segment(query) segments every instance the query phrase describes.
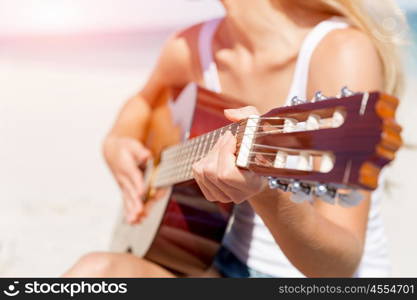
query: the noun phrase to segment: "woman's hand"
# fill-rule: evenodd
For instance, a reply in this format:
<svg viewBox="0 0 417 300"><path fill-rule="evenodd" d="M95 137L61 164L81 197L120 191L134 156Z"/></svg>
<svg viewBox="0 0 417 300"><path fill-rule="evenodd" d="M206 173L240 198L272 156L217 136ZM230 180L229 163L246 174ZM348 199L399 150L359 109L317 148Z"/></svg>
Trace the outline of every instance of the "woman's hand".
<svg viewBox="0 0 417 300"><path fill-rule="evenodd" d="M150 156L150 152L139 142L133 138L125 137L116 137L108 136L103 145L103 150L104 156L122 192L124 207L124 212L126 221L131 224L139 223L144 210L142 199L146 191L143 180L143 174L139 167L144 165L146 161Z"/></svg>
<svg viewBox="0 0 417 300"><path fill-rule="evenodd" d="M217 142L208 155L193 165L193 171L194 177L207 200L214 202L218 201L224 203L233 202L238 204L254 196L259 193L266 187L267 183L266 179L249 171L239 169L235 164L236 160L235 151L236 153L236 139L230 132L226 132ZM255 114L259 114L254 107L249 106L239 109L225 110L225 114L228 119L235 122Z"/></svg>

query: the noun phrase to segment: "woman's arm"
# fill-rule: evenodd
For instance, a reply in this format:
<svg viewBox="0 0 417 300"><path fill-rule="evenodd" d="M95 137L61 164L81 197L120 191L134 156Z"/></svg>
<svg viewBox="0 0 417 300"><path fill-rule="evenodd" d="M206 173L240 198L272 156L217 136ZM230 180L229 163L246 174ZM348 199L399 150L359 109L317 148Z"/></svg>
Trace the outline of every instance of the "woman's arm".
<svg viewBox="0 0 417 300"><path fill-rule="evenodd" d="M356 270L361 259L363 251L370 203L370 194L365 192L365 199L359 206L352 208L345 208L328 204L322 201L316 201L313 206L307 203L299 205L291 202L287 194L281 193L274 201L270 191L265 197L259 196L251 201L252 206L265 222L283 251L292 263L307 276L315 277L330 276L352 276ZM311 97L318 89L330 96L336 95L342 86L348 86L355 91L383 90L383 80L381 63L376 51L369 39L365 35L354 29L338 30L328 36L319 47L313 56L310 74L309 93Z"/></svg>
<svg viewBox="0 0 417 300"><path fill-rule="evenodd" d="M193 28L171 38L164 47L157 64L148 81L140 92L127 101L121 110L112 128L105 139L103 145L104 156L122 192L126 220L130 223L139 223L143 215L142 197L144 192L142 173L138 167L144 163L151 153L141 144L146 133L145 130L153 108L159 105L162 100L166 99L172 87L184 86L192 78L190 58L190 48L186 42L193 30Z"/></svg>
<svg viewBox="0 0 417 300"><path fill-rule="evenodd" d="M188 40L195 29L191 28L190 29L174 36L169 39L163 48L157 63L151 75L141 91L127 101L121 110L108 136L127 137L143 140L144 130L152 109L159 104L159 100L163 99L169 93L171 88L183 86L193 78L193 73L191 63L191 51Z"/></svg>
<svg viewBox="0 0 417 300"><path fill-rule="evenodd" d="M289 194L266 188L259 192L260 186L264 185L249 172L240 170L231 164L233 154L236 148L235 140L229 133L226 139L220 139L219 146L206 158L195 165L194 172L196 179L209 200L227 202L239 202L250 197L249 203L264 222L291 263L308 277L342 276L347 277L354 274L362 257L370 203L369 194L365 195L365 199L359 206L352 208L344 208L327 204L317 200L314 205L308 203L296 204L290 201ZM311 97L317 89L330 96L338 94L341 87L347 85L355 91L383 90L383 84L381 63L375 49L367 37L353 29L337 30L328 36L315 52L311 66L309 92ZM257 183L257 187L251 183Z"/></svg>

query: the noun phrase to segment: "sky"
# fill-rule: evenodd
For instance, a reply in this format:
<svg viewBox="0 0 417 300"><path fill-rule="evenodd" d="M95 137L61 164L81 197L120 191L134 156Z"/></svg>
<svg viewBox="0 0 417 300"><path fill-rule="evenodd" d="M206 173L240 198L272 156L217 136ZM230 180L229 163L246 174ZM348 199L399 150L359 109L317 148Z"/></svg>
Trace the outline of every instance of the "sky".
<svg viewBox="0 0 417 300"><path fill-rule="evenodd" d="M106 31L113 31L154 28L190 23L214 17L222 14L222 9L217 0L95 0L0 0L0 35L10 35L47 33L64 33Z"/></svg>
<svg viewBox="0 0 417 300"><path fill-rule="evenodd" d="M0 0L0 36L51 34L119 31L145 29L189 24L221 15L223 11L218 0L94 0ZM417 0L396 0L404 7L417 10Z"/></svg>
<svg viewBox="0 0 417 300"><path fill-rule="evenodd" d="M396 0L399 5L403 8L409 10L413 10L417 11L417 0Z"/></svg>

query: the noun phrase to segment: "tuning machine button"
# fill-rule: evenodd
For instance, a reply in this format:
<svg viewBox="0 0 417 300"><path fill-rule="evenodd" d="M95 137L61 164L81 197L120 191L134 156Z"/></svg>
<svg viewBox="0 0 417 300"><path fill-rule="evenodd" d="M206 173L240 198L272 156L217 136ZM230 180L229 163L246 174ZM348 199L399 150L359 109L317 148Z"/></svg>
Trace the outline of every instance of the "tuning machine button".
<svg viewBox="0 0 417 300"><path fill-rule="evenodd" d="M286 192L291 192L292 194L290 198L293 202L297 203L301 203L311 198L311 187L304 184L298 181L294 181L290 183L286 182L283 181L273 177L268 177L268 182L270 189L279 189Z"/></svg>
<svg viewBox="0 0 417 300"><path fill-rule="evenodd" d="M343 207L351 207L359 205L360 203L363 199L364 198L362 193L357 190L343 190L338 193L338 204Z"/></svg>
<svg viewBox="0 0 417 300"><path fill-rule="evenodd" d="M337 189L334 188L324 184L319 184L314 187L313 192L314 196L315 196L321 199L325 202L330 204L334 204L336 203Z"/></svg>
<svg viewBox="0 0 417 300"><path fill-rule="evenodd" d="M346 86L344 86L341 90L341 92L339 98L343 98L352 96L356 94L356 93L352 91Z"/></svg>
<svg viewBox="0 0 417 300"><path fill-rule="evenodd" d="M279 189L284 191L288 191L289 187L288 183L283 182L276 178L272 177L268 177L268 184L270 189Z"/></svg>
<svg viewBox="0 0 417 300"><path fill-rule="evenodd" d="M299 181L294 181L289 185L289 189L292 193L291 198L291 200L296 203L301 203L305 201L310 201L311 197L311 187Z"/></svg>
<svg viewBox="0 0 417 300"><path fill-rule="evenodd" d="M323 101L328 99L328 97L324 96L322 92L321 91L317 91L314 96L313 102L314 100L314 102L318 102Z"/></svg>
<svg viewBox="0 0 417 300"><path fill-rule="evenodd" d="M306 101L297 97L298 96L296 96L292 98L291 101L291 106L299 105L307 103L306 102Z"/></svg>

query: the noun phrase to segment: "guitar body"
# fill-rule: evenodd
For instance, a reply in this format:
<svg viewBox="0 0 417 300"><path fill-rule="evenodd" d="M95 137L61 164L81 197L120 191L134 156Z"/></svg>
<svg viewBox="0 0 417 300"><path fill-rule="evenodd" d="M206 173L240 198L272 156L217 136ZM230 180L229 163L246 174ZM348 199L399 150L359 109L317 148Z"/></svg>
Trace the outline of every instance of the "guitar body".
<svg viewBox="0 0 417 300"><path fill-rule="evenodd" d="M111 248L113 252L129 252L152 261L181 274L195 276L200 274L209 268L219 248L230 219L233 206L208 202L204 197L195 181L191 180L171 187L158 189L151 192L145 201L146 205L150 205L149 214L141 224L132 226L125 223L121 216L116 228ZM223 109L242 107L243 105L233 100L221 99L200 88L194 84L189 84L174 101L167 101L153 110L146 137L146 145L151 151L155 160L155 168L151 162L145 170L145 182L151 185L152 177L158 170L158 160L162 150L169 146L177 144L185 140L211 131L231 123L224 116Z"/></svg>

